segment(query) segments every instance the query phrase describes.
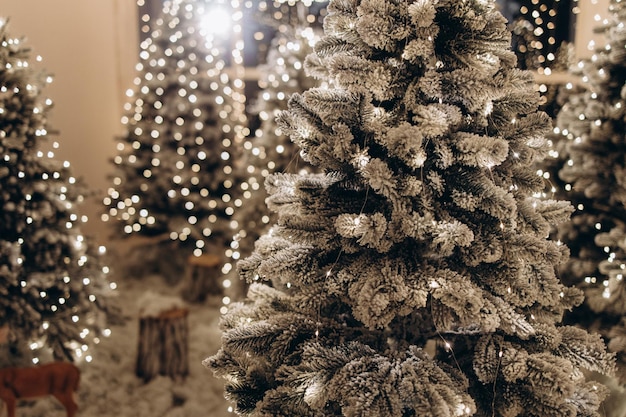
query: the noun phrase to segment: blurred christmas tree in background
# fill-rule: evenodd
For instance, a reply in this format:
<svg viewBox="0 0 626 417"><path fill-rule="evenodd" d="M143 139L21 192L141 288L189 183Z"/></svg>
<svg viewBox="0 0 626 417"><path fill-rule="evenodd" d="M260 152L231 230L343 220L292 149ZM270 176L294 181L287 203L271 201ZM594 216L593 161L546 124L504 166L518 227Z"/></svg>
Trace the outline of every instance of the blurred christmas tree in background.
<svg viewBox="0 0 626 417"><path fill-rule="evenodd" d="M523 0L521 1L500 2L507 11L510 19L509 28L512 32L512 47L517 56L519 68L534 71L537 83L537 88L543 98L539 108L554 117L559 107L559 91L572 79L567 74L570 65L574 59L572 25L578 12L577 1L563 0Z"/></svg>
<svg viewBox="0 0 626 417"><path fill-rule="evenodd" d="M287 109L287 101L292 94L302 92L319 84L315 79L305 74L304 65L305 59L313 50L313 46L320 36L312 28L303 26L287 27L283 32L279 32L273 40L267 58L267 62L259 67L260 78L259 82L260 92L252 110L253 114L257 114L261 121L260 127L255 133L257 138L254 142L256 146L260 148L266 163L264 175L275 172L286 172L295 173L301 170L309 171L312 167L299 157L299 149L280 130L276 122L276 118L281 111Z"/></svg>
<svg viewBox="0 0 626 417"><path fill-rule="evenodd" d="M45 151L50 135L47 118L53 102L43 95L43 89L52 81L52 77L31 65L31 52L22 39L9 36L6 20L0 20L0 29L0 174L0 312L1 340L9 349L3 356L3 362L20 364L28 358L35 363L46 357L68 360L83 358L90 362L92 357L88 347L108 334L107 316L112 310L106 297L116 285L105 279L109 269L104 263L104 247L96 247L91 239L80 234L80 225L88 220L78 213L78 206L84 199L86 187L72 176L70 164L56 159L53 150ZM51 149L59 147L55 141Z"/></svg>
<svg viewBox="0 0 626 417"><path fill-rule="evenodd" d="M551 129L549 117L539 111L532 73L519 70L505 21L492 0L420 0L410 4L391 0L339 0L331 2L324 23L325 34L307 61L309 73L328 83L328 88L314 88L290 98L288 111L280 114L280 127L301 149L302 157L323 174L275 174L268 177L268 206L278 214L278 223L258 240L254 255L238 263L239 272L252 284L245 302L233 304L222 320L223 342L221 351L204 362L226 381L226 392L240 414L252 416L574 416L599 416L598 408L606 392L600 384L585 380L583 369L611 373L614 364L599 336L560 323L564 312L582 301L581 291L561 285L554 271L566 258L566 247L546 238L551 227L567 219L572 208L567 202L542 200L531 195L541 191L544 183L533 167L547 152L545 136Z"/></svg>
<svg viewBox="0 0 626 417"><path fill-rule="evenodd" d="M571 0L523 0L515 2L519 5L519 13L514 16L510 26L513 33L513 46L518 58L518 63L521 69L537 70L541 68L552 68L553 64L557 59L557 55L562 44L571 40L570 28L573 18L572 10L573 6Z"/></svg>
<svg viewBox="0 0 626 417"><path fill-rule="evenodd" d="M162 16L154 20L150 35L142 42L135 91L128 94L132 99L125 108L127 113L122 120L127 132L119 140L112 185L103 203L109 208L104 220L113 219L126 236L146 236L173 242L174 246L165 244L169 253L167 262L172 263L176 256L199 256L205 252L222 256L238 226L232 219L235 207L242 205L240 184L247 183L248 175L242 159L243 143L247 134L246 119L243 109L242 80L230 78L220 49L209 32L210 24L203 25L203 19L215 12L211 3L203 1L175 0L164 3Z"/></svg>
<svg viewBox="0 0 626 417"><path fill-rule="evenodd" d="M577 283L585 290L587 307L593 312L581 310L572 318L575 323L600 332L609 339L609 348L618 354L618 368L622 382L626 382L626 286L623 279L626 272L626 71L626 3L619 0L611 0L609 10L610 18L598 30L606 35L606 45L599 46L591 58L581 63L580 68L585 88L570 95L558 115L556 123L561 138L557 148L557 160L562 162L558 174L563 186L558 189L564 197L571 200L576 209L571 220L558 228L558 238L571 248L571 257L562 274L570 283Z"/></svg>
<svg viewBox="0 0 626 417"><path fill-rule="evenodd" d="M291 141L289 137L281 132L276 120L279 113L287 108L287 101L292 94L301 92L318 85L318 81L306 74L304 65L306 57L313 51L313 47L321 35L321 28L315 23L319 15L324 15L326 3L316 3L316 9L304 1L297 1L281 14L279 19L269 18L263 13L258 19L275 30L264 64L258 65L259 81L259 92L250 109L250 113L257 116L260 122L256 130L254 143L259 149L265 164L263 175L275 172L297 172L301 169L309 170L313 168L299 157L299 149Z"/></svg>
<svg viewBox="0 0 626 417"><path fill-rule="evenodd" d="M253 167L261 186L252 190L251 197L242 208L237 209L234 216L241 228L235 236L227 253L234 260L229 266L233 269L225 269L227 286L238 280L236 268L232 268L240 258L249 256L254 248L254 242L264 233L275 220L273 213L267 209L265 201L267 193L263 185L264 178L275 172L294 172L311 170L312 166L301 160L298 154L299 149L292 143L287 135L281 133L276 121L279 112L287 108L287 99L294 93L303 91L318 84L315 79L306 76L304 68L305 57L312 52L312 47L319 37L320 31L308 23L316 18L311 8L301 1L297 1L294 5L283 7L278 19L265 18L266 14L261 14L258 19L275 30L265 61L256 68L259 77L257 98L248 110L252 119L251 124L258 123L254 136L246 143L248 150L244 153L245 165ZM238 298L245 294L245 284L239 290Z"/></svg>

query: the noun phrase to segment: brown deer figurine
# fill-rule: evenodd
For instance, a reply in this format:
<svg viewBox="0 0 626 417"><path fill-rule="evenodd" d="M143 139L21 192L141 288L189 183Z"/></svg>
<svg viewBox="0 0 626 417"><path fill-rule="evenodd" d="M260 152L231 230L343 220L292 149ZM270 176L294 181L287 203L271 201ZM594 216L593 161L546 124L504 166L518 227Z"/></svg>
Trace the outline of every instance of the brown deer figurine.
<svg viewBox="0 0 626 417"><path fill-rule="evenodd" d="M74 365L67 362L54 362L40 366L21 368L11 367L0 369L0 398L6 404L8 417L15 417L16 402L20 399L35 398L50 395L54 396L66 409L67 417L74 417L78 408L75 397L80 377L80 370Z"/></svg>

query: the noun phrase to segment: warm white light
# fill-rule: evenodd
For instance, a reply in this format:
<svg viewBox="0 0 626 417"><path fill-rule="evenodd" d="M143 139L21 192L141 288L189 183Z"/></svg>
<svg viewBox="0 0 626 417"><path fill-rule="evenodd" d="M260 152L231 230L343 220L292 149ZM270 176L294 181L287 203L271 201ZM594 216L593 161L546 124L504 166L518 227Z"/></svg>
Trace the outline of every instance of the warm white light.
<svg viewBox="0 0 626 417"><path fill-rule="evenodd" d="M205 17L203 16L201 24L203 30L210 35L225 35L231 28L232 20L231 15L224 7L215 7L206 11Z"/></svg>

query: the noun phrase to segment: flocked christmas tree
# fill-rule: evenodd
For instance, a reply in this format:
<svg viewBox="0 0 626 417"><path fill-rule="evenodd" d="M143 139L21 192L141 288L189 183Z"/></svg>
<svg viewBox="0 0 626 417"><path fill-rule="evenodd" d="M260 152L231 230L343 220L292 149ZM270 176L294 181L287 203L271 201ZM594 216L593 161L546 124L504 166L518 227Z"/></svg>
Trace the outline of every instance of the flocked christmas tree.
<svg viewBox="0 0 626 417"><path fill-rule="evenodd" d="M72 360L78 357L92 358L87 348L106 331L106 318L109 307L106 298L111 289L106 279L107 267L102 256L104 248L96 248L90 240L81 234L79 225L85 221L78 213L78 206L83 200L85 187L73 177L69 164L55 159L54 151L44 151L50 138L47 118L53 102L42 94L45 86L53 80L50 76L32 66L31 52L22 39L10 36L5 19L0 21L0 154L0 205L2 209L0 218L0 325L9 334L5 342L12 347L9 352L16 354L15 360L3 356L3 361L20 363L19 355L32 356L34 363L51 351L54 358ZM34 352L25 353L21 349L24 345Z"/></svg>
<svg viewBox="0 0 626 417"><path fill-rule="evenodd" d="M626 2L618 0L611 0L610 5L610 17L606 26L598 29L606 34L607 43L597 50L591 59L583 62L581 67L583 79L587 88L570 96L557 116L557 128L563 136L558 146L559 151L558 160L563 162L559 172L559 178L563 184L564 193L577 209L572 216L571 222L564 223L558 229L558 237L571 248L572 255L564 270L564 275L572 282L579 283L586 293L586 304L595 314L578 314L577 318L585 321L579 324L596 328L609 338L609 348L618 353L618 367L622 381L626 383L626 285L624 278L626 271L626 51Z"/></svg>
<svg viewBox="0 0 626 417"><path fill-rule="evenodd" d="M252 111L257 114L261 122L254 143L260 149L260 153L267 164L265 173L280 172L294 172L311 167L300 159L298 147L290 141L289 137L281 132L276 120L279 113L287 108L287 99L295 93L299 93L317 85L316 79L305 75L304 64L305 59L312 51L313 46L319 38L319 34L311 27L305 27L305 22L300 22L294 25L281 25L281 28L273 39L264 65L258 67L261 77L259 81L260 91Z"/></svg>
<svg viewBox="0 0 626 417"><path fill-rule="evenodd" d="M142 42L135 91L123 117L126 132L119 140L112 185L104 202L109 209L104 218L114 218L126 236L164 237L176 242L175 246L183 255L209 253L221 255L232 239L231 217L239 188L234 185L245 182L245 169L238 165L242 139L245 135L245 116L239 107L219 50L203 28L203 18L209 11L209 2L182 0L164 2L163 15L157 19L149 37Z"/></svg>
<svg viewBox="0 0 626 417"><path fill-rule="evenodd" d="M301 148L306 160L323 170L324 174L295 175L279 174L269 177L269 206L278 212L279 222L257 242L256 253L239 264L242 275L253 282L246 301L233 306L223 318L223 349L204 363L226 379L226 391L240 414L254 416L596 416L605 390L598 384L586 381L582 369L610 372L613 364L599 336L559 323L564 312L583 300L579 290L562 286L554 270L566 258L567 248L546 238L551 225L566 219L571 209L567 202L538 200L530 196L544 186L532 166L545 152L544 134L551 128L548 116L537 111L538 99L531 74L517 69L505 21L490 0L418 0L411 3L380 0L339 0L331 2L324 24L326 36L315 45L316 54L307 60L311 73L329 82L329 89L311 89L290 99L289 110L281 115L281 126Z"/></svg>

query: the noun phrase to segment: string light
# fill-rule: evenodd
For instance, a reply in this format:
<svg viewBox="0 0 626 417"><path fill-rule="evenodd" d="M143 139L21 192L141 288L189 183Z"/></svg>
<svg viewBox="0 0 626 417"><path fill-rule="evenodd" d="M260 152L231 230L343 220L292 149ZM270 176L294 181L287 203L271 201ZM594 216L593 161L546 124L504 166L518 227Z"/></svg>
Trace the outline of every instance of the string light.
<svg viewBox="0 0 626 417"><path fill-rule="evenodd" d="M248 131L243 135L236 135L234 141L240 143L246 151L246 155L238 161L249 176L237 184L240 194L240 198L232 198L233 216L238 216L238 222L230 222L233 233L232 248L225 251L228 261L221 270L226 274L223 281L231 284L223 287L232 291L236 290L231 281L237 279L229 275L236 271L233 266L242 256L246 256L252 249L251 244L267 225L271 223L272 217L265 214L258 216L267 210L264 201L264 193L259 193L263 188L263 178L268 176L271 172L284 170L288 165L293 163L291 151L284 145L294 146L279 130L273 122L278 110L286 109L287 97L293 92L301 92L312 86L312 79L304 76L304 59L312 50L312 46L318 37L309 26L314 20L306 9L311 3L290 1L285 3L275 2L270 5L264 2L258 4L259 10L272 15L277 21L279 35L275 40L276 48L271 50L267 58L269 68L258 82L264 96L262 103L266 106L257 113L262 124L254 133L254 137L250 138ZM242 65L238 66L242 61L244 44L240 37L242 20L240 11L244 8L255 7L253 2L231 1L235 22L232 38L232 63L236 66L229 69L229 73L235 80L232 85L234 98L241 97L241 114L244 114L244 101L243 80L250 78ZM253 38L258 41L264 39L265 34L256 31ZM277 143L276 138L286 138L283 142ZM264 52L264 45L258 45L260 52ZM296 26L306 21L302 28ZM304 85L302 80L306 80L310 84ZM278 104L281 108L272 108ZM274 11L268 12L271 7Z"/></svg>
<svg viewBox="0 0 626 417"><path fill-rule="evenodd" d="M566 5L557 1L546 1L536 6L537 2L533 2L533 7L522 6L519 10L519 16L512 26L513 33L516 40L518 57L524 68L537 70L539 74L550 75L552 71L550 68L557 58L556 53L558 48L565 39L567 31L559 30L557 16L561 17L566 15L567 11L560 10Z"/></svg>
<svg viewBox="0 0 626 417"><path fill-rule="evenodd" d="M227 192L207 186L213 179L204 170L211 155L197 147L203 146L206 150L206 140L222 134L224 149L221 153L224 174L231 175L237 152L235 148L240 147L248 133L244 111L245 101L242 69L241 14L235 10L240 7L236 1L196 2L174 0L164 2L163 15L153 20L147 14L142 16L142 21L153 24L141 28L147 35L141 44L140 61L137 66L139 74L134 81L135 88L127 91L128 102L124 108L128 113L120 119L129 132L116 147L120 154L113 160L122 172L114 178L114 187L109 188L107 197L103 201L110 209L101 219L108 221L115 219L123 221L123 230L126 234L146 233L162 227L167 218L181 216L180 221L168 223L177 226L168 232L169 239L191 245L193 255L200 256L210 248L203 239L214 234L218 218L214 213L222 212L231 217L234 209L225 205L232 204L231 186L225 180L221 185ZM165 166L165 159L174 157L175 172L169 178L171 188L165 193L173 206L180 204L187 213L168 212L156 207L151 207L151 198L123 199L121 191L136 179L126 176L125 166L133 166L133 171L147 160L141 155L152 152L137 185L130 185L146 196L149 182L157 182L168 177L161 175L162 168L169 169L170 163ZM165 83L168 72L164 69L169 59L177 67L176 80L179 84L171 99L165 98L166 90L155 82ZM170 146L163 146L163 133L168 125L173 125L172 139L178 143L173 156L168 153ZM215 104L213 110L200 102L199 95L209 92ZM207 123L208 118L215 117L210 111L215 111L219 123L214 134L210 129L214 122ZM225 55L226 40L235 39L230 56ZM205 205L198 202L220 192L221 202L212 198ZM166 105L177 109L177 113L169 121ZM160 48L160 39L165 39L171 43ZM240 33L236 37L231 36L233 32ZM197 132L189 135L189 130Z"/></svg>
<svg viewBox="0 0 626 417"><path fill-rule="evenodd" d="M71 212L74 204L84 201L82 185L71 189L66 185L78 185L75 178L69 175L70 163L66 161L56 161L54 149L60 148L56 140L50 144L46 142L48 132L44 125L47 110L53 103L50 98L38 97L31 114L24 114L23 117L38 116L31 131L17 133L26 140L40 149L30 154L26 152L5 154L3 160L16 164L28 158L27 169L10 172L11 176L27 180L22 184L23 198L18 204L6 201L4 209L13 209L18 215L17 222L25 223L20 229L16 241L10 243L15 250L9 254L9 264L21 268L33 261L21 253L32 253L31 243L41 241L32 230L46 230L46 240L41 242L47 244L51 251L71 252L62 259L62 266L58 268L57 261L45 273L50 279L41 281L18 278L18 286L25 289L24 294L34 294L40 298L34 304L57 314L42 323L29 346L33 353L33 364L41 361L39 354L49 350L45 340L45 333L66 325L67 310L74 313L70 320L74 323L79 322L83 314L99 314L89 304L94 304L97 297L83 288L86 293L84 298L75 295L79 290L79 285L73 285L71 296L64 287L72 282L71 275L84 273L84 268L92 259L97 263L96 256L88 255L89 246L77 229L78 224L87 222L87 217ZM33 72L23 73L30 66L26 60L18 59L12 64L8 61L4 68L10 69L14 77L28 80ZM30 99L40 94L38 82L27 82L24 88L15 88L10 91L15 95L28 94ZM37 261L37 267L47 268L48 249L42 245L36 249L43 254ZM3 38L2 47L19 46L19 40ZM84 286L92 283L95 275L76 281ZM59 225L69 232L56 229L50 218L58 218ZM42 82L49 85L54 79L50 76L45 76ZM0 91L4 93L10 92L5 86L0 86ZM1 130L0 139L7 136L7 131ZM100 247L96 255L102 255L105 247ZM3 59L13 59L16 55L8 54ZM108 267L101 266L102 274L107 273ZM79 337L87 338L84 328ZM31 180L37 181L33 191ZM42 288L43 281L51 283ZM89 302L84 305L79 304L85 299ZM60 289L63 295L54 296ZM34 60L41 62L41 57L37 56ZM21 219L18 213L27 213ZM69 335L72 331L61 330ZM0 26L4 26L5 21L1 20ZM83 352L88 345L83 344ZM37 206L31 204L36 200Z"/></svg>

